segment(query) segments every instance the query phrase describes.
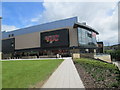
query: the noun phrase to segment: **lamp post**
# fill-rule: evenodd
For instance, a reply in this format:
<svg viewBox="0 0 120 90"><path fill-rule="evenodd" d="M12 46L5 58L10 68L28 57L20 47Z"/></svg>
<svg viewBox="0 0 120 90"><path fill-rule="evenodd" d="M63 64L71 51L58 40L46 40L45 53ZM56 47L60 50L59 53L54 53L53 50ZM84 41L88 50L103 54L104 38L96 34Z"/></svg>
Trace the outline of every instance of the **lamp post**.
<svg viewBox="0 0 120 90"><path fill-rule="evenodd" d="M2 36L1 25L1 21L2 17L0 17L0 61L2 58Z"/></svg>

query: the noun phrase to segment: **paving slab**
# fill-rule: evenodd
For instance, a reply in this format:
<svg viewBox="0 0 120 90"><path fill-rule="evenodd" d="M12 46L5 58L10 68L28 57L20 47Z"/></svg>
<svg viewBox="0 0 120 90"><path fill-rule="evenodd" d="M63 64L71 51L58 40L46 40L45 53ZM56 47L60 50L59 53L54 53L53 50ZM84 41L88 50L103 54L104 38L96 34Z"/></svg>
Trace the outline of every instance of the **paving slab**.
<svg viewBox="0 0 120 90"><path fill-rule="evenodd" d="M43 88L85 88L81 79L77 71L73 62L71 58L66 58L56 70L50 77L46 83L41 87Z"/></svg>

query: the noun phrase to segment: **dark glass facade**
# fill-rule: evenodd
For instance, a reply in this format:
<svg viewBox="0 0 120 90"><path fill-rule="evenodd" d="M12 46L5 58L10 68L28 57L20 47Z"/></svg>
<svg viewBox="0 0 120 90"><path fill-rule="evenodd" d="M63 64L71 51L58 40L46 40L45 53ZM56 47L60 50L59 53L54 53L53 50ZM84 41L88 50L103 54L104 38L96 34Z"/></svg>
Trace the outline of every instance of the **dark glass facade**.
<svg viewBox="0 0 120 90"><path fill-rule="evenodd" d="M11 39L2 40L2 52L5 53L10 53L14 52L15 48L15 38L9 38Z"/></svg>
<svg viewBox="0 0 120 90"><path fill-rule="evenodd" d="M61 30L57 30L46 32L40 33L41 35L40 34L41 38L41 46L42 48L51 47L51 48L56 47L69 47L69 30L67 29L59 29Z"/></svg>

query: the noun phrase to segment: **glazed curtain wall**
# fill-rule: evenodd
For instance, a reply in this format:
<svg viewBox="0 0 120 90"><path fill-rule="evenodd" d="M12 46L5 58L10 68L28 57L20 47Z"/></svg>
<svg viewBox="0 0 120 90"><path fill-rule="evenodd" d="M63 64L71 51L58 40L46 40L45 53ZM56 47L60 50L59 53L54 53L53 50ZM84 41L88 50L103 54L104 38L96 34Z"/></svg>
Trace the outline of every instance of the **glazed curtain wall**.
<svg viewBox="0 0 120 90"><path fill-rule="evenodd" d="M89 46L87 45L95 46L97 44L96 37L96 33L88 31L88 30L82 28L78 28L78 39L79 45L85 45Z"/></svg>

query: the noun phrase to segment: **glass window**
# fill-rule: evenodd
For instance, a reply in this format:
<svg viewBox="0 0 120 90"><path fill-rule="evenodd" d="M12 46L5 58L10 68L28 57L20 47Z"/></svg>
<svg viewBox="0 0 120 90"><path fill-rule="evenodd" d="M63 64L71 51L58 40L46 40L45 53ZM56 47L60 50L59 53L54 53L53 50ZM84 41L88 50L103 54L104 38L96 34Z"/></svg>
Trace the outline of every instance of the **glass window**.
<svg viewBox="0 0 120 90"><path fill-rule="evenodd" d="M82 28L78 28L78 39L79 45L96 45L97 44L96 39L96 33L92 32Z"/></svg>
<svg viewBox="0 0 120 90"><path fill-rule="evenodd" d="M11 37L10 33L9 36L10 37Z"/></svg>
<svg viewBox="0 0 120 90"><path fill-rule="evenodd" d="M12 38L14 35L15 34L11 34Z"/></svg>

